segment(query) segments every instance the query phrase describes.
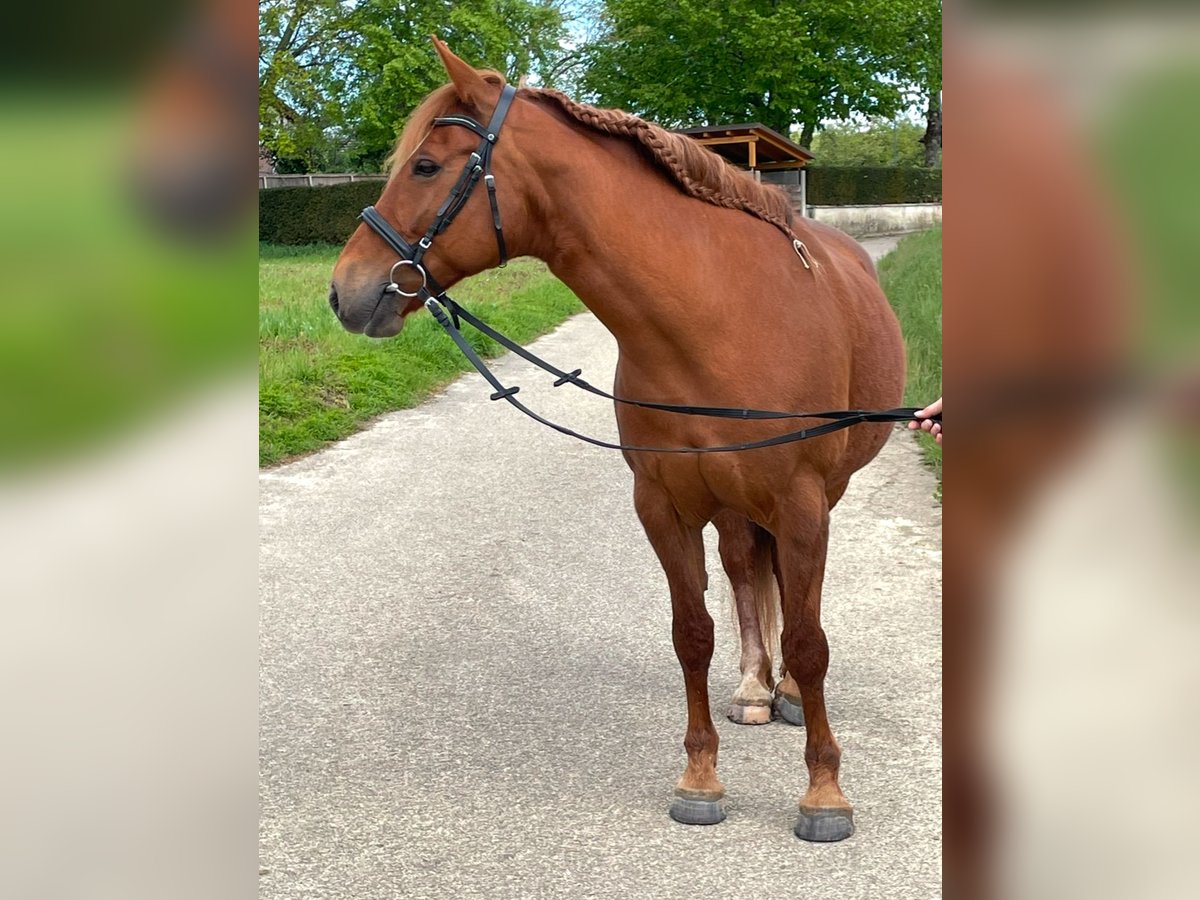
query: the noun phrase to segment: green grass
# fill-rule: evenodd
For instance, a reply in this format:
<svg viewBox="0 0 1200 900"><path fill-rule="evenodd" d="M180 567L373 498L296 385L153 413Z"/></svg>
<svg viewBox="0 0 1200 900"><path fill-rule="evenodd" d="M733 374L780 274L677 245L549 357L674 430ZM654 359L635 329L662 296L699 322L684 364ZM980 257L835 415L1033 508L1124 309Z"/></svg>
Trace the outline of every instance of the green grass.
<svg viewBox="0 0 1200 900"><path fill-rule="evenodd" d="M908 350L908 376L905 397L905 405L923 407L942 395L942 257L941 244L942 232L941 227L907 236L880 263L878 268L882 286L898 316ZM936 469L940 488L942 459L942 447L923 432L918 435L927 462Z"/></svg>
<svg viewBox="0 0 1200 900"><path fill-rule="evenodd" d="M315 450L353 433L369 420L388 411L415 406L470 366L437 324L426 314L413 315L397 338L377 340L344 332L326 303L330 274L341 247L325 245L290 247L264 244L260 246L259 311L260 465L270 465ZM453 291L456 300L517 341L524 342L546 332L583 307L570 291L536 260L519 259L505 268L482 273L460 284ZM465 334L482 354L493 357L500 350L496 344L469 330Z"/></svg>

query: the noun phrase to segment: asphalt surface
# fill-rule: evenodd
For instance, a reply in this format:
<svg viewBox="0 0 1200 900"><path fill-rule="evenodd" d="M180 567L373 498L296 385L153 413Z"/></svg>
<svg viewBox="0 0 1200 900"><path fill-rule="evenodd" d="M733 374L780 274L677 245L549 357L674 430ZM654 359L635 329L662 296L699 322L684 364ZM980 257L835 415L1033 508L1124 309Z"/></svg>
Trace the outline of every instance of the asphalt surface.
<svg viewBox="0 0 1200 900"><path fill-rule="evenodd" d="M261 898L533 898L548 897L725 898L927 898L940 896L940 509L933 500L934 482L909 435L898 429L876 462L858 474L834 513L823 609L832 657L827 689L830 722L843 749L842 786L856 809L857 834L838 845L805 844L791 834L805 780L804 731L779 722L755 727L730 724L723 711L738 682L736 629L712 539L709 604L718 625L711 685L730 815L717 827L684 827L667 818L672 786L684 766L685 692L672 647L667 587L630 504L632 478L620 456L546 431L502 403L489 402L484 382L470 374L419 408L384 416L367 430L307 459L261 473ZM533 408L591 434L616 435L610 404L551 382L509 356L495 366ZM591 316L583 314L532 345L538 353L604 384L615 362L614 342Z"/></svg>

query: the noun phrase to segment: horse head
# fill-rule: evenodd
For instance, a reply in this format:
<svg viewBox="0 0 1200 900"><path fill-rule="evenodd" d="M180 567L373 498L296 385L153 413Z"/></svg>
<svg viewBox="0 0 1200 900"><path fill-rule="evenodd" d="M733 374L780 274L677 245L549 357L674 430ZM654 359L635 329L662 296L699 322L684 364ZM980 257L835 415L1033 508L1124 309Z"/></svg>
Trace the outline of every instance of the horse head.
<svg viewBox="0 0 1200 900"><path fill-rule="evenodd" d="M421 248L419 265L399 265L398 252L364 221L351 236L334 267L329 298L330 305L347 331L385 338L400 333L407 315L422 306L418 291L425 282L446 289L463 278L502 263L504 240L511 242L521 233L522 181L530 178L516 141L523 114L515 103L503 126L504 139L497 134L486 162L492 179L485 180L482 170L473 174L490 119L501 100L506 83L498 73L477 70L453 54L442 40L432 39L451 81L432 92L412 114L389 162L390 176L375 207L378 213L402 239L415 248L458 190L473 182L448 224ZM502 238L496 227L499 209L504 211ZM477 123L482 134L457 119Z"/></svg>

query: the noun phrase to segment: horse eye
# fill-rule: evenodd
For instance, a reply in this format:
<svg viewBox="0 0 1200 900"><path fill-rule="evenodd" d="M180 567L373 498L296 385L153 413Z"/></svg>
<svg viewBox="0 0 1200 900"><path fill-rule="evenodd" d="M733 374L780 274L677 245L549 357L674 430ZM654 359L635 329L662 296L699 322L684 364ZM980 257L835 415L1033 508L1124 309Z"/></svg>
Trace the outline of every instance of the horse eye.
<svg viewBox="0 0 1200 900"><path fill-rule="evenodd" d="M414 165L413 170L414 174L420 177L431 177L440 171L441 166L432 160L426 159L420 159Z"/></svg>

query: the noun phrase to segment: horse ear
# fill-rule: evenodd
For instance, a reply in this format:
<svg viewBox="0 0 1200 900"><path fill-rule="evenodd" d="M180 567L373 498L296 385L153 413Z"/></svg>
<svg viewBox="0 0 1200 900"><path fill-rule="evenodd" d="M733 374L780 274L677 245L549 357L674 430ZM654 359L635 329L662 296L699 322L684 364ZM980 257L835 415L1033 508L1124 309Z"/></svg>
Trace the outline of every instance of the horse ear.
<svg viewBox="0 0 1200 900"><path fill-rule="evenodd" d="M454 54L445 43L436 36L430 36L435 48L461 100L482 109L489 95L487 84L479 72Z"/></svg>

